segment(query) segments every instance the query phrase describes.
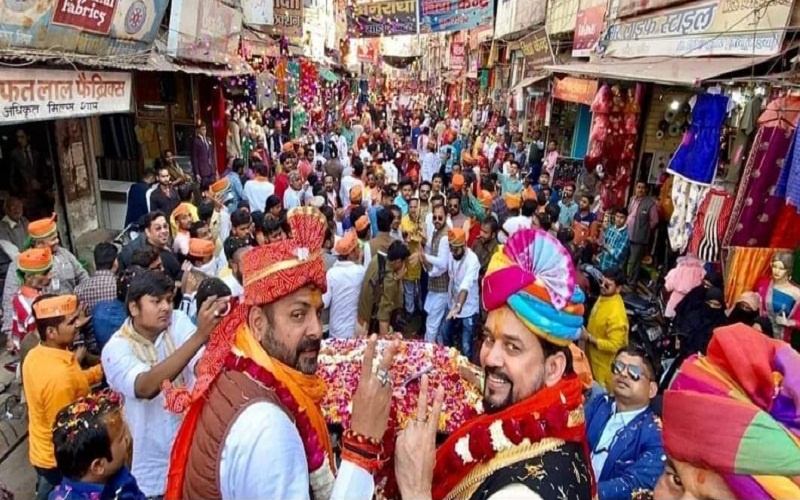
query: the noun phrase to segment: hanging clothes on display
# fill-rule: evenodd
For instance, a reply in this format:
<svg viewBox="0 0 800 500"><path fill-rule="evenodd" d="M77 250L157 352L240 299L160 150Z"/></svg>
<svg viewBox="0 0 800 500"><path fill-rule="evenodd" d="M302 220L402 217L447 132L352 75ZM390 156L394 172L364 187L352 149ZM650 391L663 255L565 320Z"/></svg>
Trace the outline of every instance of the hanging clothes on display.
<svg viewBox="0 0 800 500"><path fill-rule="evenodd" d="M741 175L741 171L745 163L747 155L748 148L758 125L757 121L762 109L762 99L756 96L748 101L737 116L736 133L732 146L731 158L726 177L726 181L734 184L738 182Z"/></svg>
<svg viewBox="0 0 800 500"><path fill-rule="evenodd" d="M758 248L732 247L727 260L724 276L726 303L731 304L744 292L753 291L759 279L765 276L769 269L773 256L778 250L771 248Z"/></svg>
<svg viewBox="0 0 800 500"><path fill-rule="evenodd" d="M800 128L796 128L794 132L791 145L780 173L779 179L776 186L775 195L785 199L787 204L793 206L796 210L800 211L800 140L797 139L800 132Z"/></svg>
<svg viewBox="0 0 800 500"><path fill-rule="evenodd" d="M729 97L722 95L705 93L697 95L692 111L692 121L689 129L684 135L682 142L669 163L668 172L694 182L706 185L710 185L714 178L716 172L719 154L721 128L726 117L729 103Z"/></svg>
<svg viewBox="0 0 800 500"><path fill-rule="evenodd" d="M778 127L762 127L758 131L742 176L733 209L723 245L740 246L763 247L769 244L778 214L784 203L784 200L773 195L780 171L791 140L791 131Z"/></svg>
<svg viewBox="0 0 800 500"><path fill-rule="evenodd" d="M707 194L700 205L696 219L693 225L693 229L689 246L689 252L707 262L717 262L720 258L720 252L728 221L734 205L734 197L724 190L712 188Z"/></svg>
<svg viewBox="0 0 800 500"><path fill-rule="evenodd" d="M772 231L772 235L769 243L769 247L774 248L787 248L791 249L800 247L800 214L797 207L791 205L785 204L780 209Z"/></svg>
<svg viewBox="0 0 800 500"><path fill-rule="evenodd" d="M701 203L709 189L708 186L688 181L681 177L675 176L673 181L672 200L674 207L673 213L668 226L668 233L671 249L681 254L686 248L690 240L696 215Z"/></svg>

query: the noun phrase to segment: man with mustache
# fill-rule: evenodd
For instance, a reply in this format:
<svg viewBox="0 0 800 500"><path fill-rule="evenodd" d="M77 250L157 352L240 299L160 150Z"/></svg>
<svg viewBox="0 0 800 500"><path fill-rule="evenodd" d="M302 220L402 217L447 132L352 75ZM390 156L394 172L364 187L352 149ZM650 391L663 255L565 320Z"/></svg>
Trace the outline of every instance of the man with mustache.
<svg viewBox="0 0 800 500"><path fill-rule="evenodd" d="M515 233L504 247L493 256L483 283L483 305L489 312L484 329L485 339L480 350L480 361L485 373L484 414L468 422L453 434L438 450L434 450L437 414L441 404L441 393L437 394L433 412L427 412L427 395L421 398L417 415L400 434L395 453L397 482L403 498L426 499L444 499L557 498L575 500L592 498L594 491L585 444L582 386L573 369L569 344L579 338L583 312L584 294L573 285L574 268L566 252L555 239L540 229L524 229ZM565 279L549 279L558 275Z"/></svg>
<svg viewBox="0 0 800 500"><path fill-rule="evenodd" d="M191 393L179 389L170 393L168 407L174 412L187 411L172 450L166 499L195 498L372 498L375 489L372 474L382 463L383 450L380 441L387 427L391 389L389 370L397 343L388 348L374 373L372 367L377 338L369 340L360 381L354 398L351 424L342 437L342 461L338 474L328 431L319 404L326 391L324 382L315 374L322 336L321 316L326 280L322 249L327 223L324 215L314 207L301 207L290 211L287 217L292 237L252 249L242 257L244 301L226 312L221 324L213 331L207 348L197 365L198 381Z"/></svg>

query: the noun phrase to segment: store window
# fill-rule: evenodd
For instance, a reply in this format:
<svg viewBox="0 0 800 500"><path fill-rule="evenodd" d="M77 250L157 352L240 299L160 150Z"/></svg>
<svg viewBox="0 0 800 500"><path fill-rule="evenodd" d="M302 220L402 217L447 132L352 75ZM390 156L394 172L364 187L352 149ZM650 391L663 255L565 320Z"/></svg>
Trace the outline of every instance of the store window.
<svg viewBox="0 0 800 500"><path fill-rule="evenodd" d="M22 199L25 214L30 220L51 215L55 210L55 178L54 165L58 165L54 136L53 121L42 121L0 127L0 159L5 175L0 176L0 189L12 196Z"/></svg>

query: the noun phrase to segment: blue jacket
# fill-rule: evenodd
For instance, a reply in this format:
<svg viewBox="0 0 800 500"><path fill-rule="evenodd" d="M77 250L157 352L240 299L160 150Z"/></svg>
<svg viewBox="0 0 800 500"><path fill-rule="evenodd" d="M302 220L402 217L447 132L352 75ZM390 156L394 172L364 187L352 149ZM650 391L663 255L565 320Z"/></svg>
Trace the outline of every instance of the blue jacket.
<svg viewBox="0 0 800 500"><path fill-rule="evenodd" d="M598 486L598 495L600 500L629 500L633 491L640 489L653 490L665 467L665 452L663 448L659 419L649 407L618 433L610 449L602 471L594 471ZM613 413L613 398L608 395L603 395L594 398L588 402L585 410L587 439L591 450L594 451L609 420Z"/></svg>

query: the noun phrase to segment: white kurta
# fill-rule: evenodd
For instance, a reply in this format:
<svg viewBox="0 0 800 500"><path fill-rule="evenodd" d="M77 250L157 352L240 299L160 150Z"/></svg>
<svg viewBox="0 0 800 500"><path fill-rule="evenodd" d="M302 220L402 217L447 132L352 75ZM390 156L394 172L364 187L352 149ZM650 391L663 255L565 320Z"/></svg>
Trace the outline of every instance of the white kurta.
<svg viewBox="0 0 800 500"><path fill-rule="evenodd" d="M224 443L220 463L220 488L223 499L309 499L309 473L303 444L297 429L283 410L271 403L262 402L250 405L240 414L233 424ZM334 486L331 499L335 500L372 498L374 493L374 480L369 472L345 460L341 465Z"/></svg>

